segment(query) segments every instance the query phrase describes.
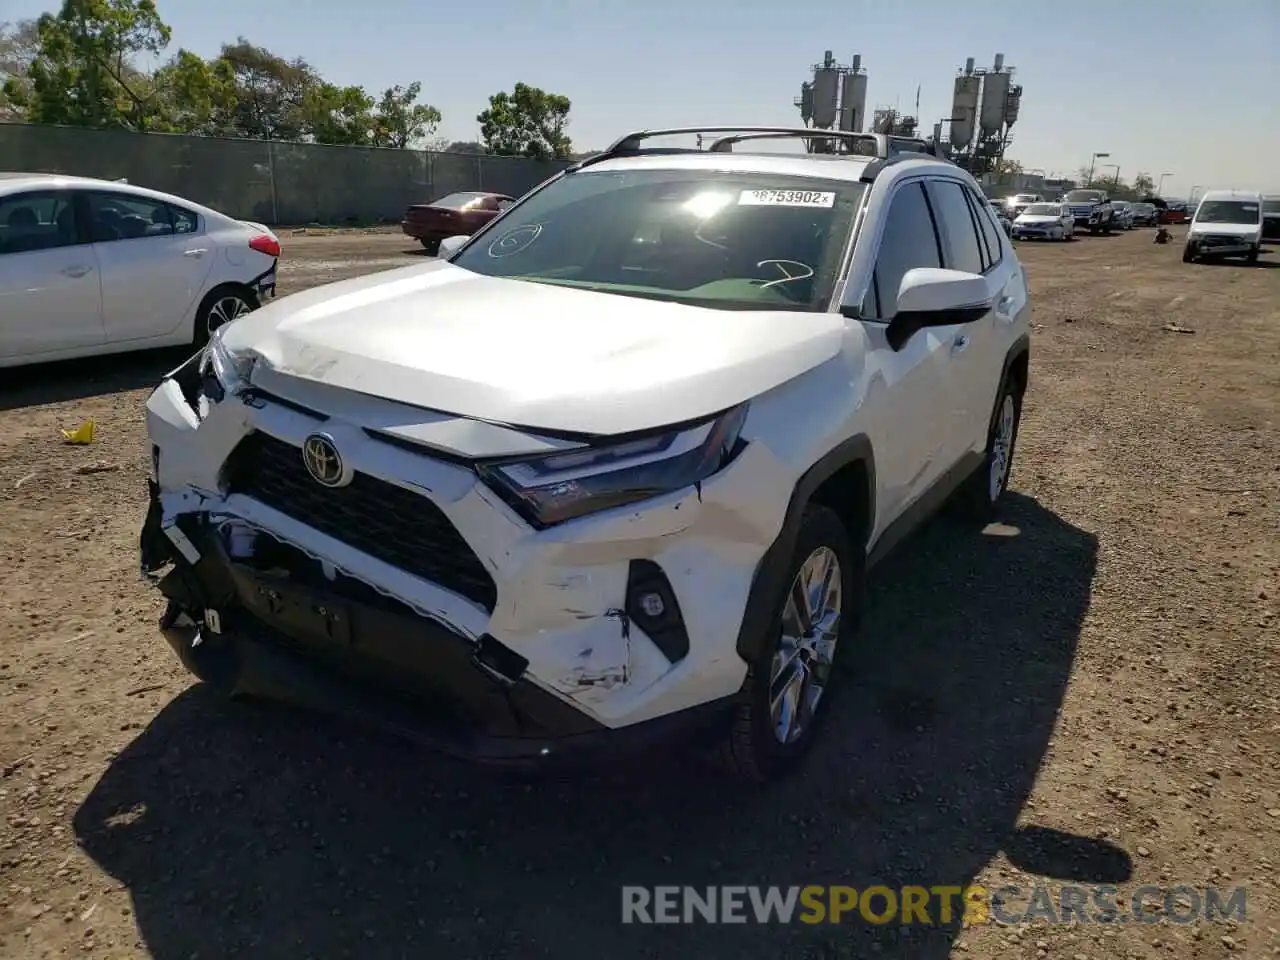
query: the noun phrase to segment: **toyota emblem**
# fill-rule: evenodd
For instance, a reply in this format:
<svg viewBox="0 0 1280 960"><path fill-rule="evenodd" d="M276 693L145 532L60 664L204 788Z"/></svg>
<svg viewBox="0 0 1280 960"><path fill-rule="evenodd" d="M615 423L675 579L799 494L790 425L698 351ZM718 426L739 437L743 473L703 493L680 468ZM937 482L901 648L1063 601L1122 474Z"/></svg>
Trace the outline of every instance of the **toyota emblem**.
<svg viewBox="0 0 1280 960"><path fill-rule="evenodd" d="M302 448L302 458L307 471L316 482L327 487L337 487L343 485L347 480L344 462L332 438L323 434L313 434L306 439Z"/></svg>

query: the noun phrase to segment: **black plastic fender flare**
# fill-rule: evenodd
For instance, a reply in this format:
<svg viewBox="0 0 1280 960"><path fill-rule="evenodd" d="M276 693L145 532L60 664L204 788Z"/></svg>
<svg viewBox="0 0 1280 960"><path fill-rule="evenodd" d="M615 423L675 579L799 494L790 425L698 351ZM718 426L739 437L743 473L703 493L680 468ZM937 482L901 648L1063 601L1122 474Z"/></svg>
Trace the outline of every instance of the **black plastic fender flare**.
<svg viewBox="0 0 1280 960"><path fill-rule="evenodd" d="M792 492L779 534L762 556L757 566L740 623L736 645L737 653L748 663L754 662L766 647L776 626L774 615L788 588L787 576L804 510L816 490L839 471L852 464L861 463L866 471L869 495L867 507L868 525L875 511L875 463L870 439L861 433L843 441L814 463L799 480ZM865 539L868 531L850 532L856 544L865 551Z"/></svg>

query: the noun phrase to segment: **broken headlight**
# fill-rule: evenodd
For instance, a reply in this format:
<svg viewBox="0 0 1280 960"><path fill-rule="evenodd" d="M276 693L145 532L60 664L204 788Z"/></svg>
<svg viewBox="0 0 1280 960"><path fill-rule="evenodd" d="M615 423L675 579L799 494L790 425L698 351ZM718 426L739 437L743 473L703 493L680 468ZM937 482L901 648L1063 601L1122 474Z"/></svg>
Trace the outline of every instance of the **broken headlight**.
<svg viewBox="0 0 1280 960"><path fill-rule="evenodd" d="M483 480L529 523L540 529L600 511L629 504L695 485L723 468L735 454L748 407L744 403L706 422L612 444L528 459L481 464L477 469Z"/></svg>
<svg viewBox="0 0 1280 960"><path fill-rule="evenodd" d="M228 394L236 394L247 386L253 362L251 357L237 354L230 350L223 341L221 329L213 333L201 357L200 367L202 390L211 402L220 402Z"/></svg>

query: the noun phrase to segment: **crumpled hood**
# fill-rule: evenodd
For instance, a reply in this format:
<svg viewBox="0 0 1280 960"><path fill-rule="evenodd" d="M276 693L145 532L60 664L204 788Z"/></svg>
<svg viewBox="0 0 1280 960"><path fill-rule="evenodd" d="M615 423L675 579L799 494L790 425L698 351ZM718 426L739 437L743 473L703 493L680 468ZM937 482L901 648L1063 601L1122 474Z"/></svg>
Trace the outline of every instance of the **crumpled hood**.
<svg viewBox="0 0 1280 960"><path fill-rule="evenodd" d="M1249 224L1197 222L1190 225L1189 233L1193 235L1210 235L1249 238L1256 236L1261 230L1261 224Z"/></svg>
<svg viewBox="0 0 1280 960"><path fill-rule="evenodd" d="M773 388L837 355L846 329L839 314L716 310L529 282L485 277L440 261L378 273L313 289L277 300L228 326L221 339L230 351L253 354L277 372L429 409L529 428L597 434L622 433L707 416Z"/></svg>

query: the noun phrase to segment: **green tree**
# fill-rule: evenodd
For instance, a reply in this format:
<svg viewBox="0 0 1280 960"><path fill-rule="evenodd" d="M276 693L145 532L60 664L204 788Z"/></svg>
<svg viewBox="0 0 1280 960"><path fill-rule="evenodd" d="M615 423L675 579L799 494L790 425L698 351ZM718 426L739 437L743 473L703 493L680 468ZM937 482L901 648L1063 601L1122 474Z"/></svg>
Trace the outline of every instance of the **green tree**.
<svg viewBox="0 0 1280 960"><path fill-rule="evenodd" d="M489 107L478 115L482 140L489 152L500 155L519 156L542 159L570 157L573 147L566 131L571 102L567 97L517 82L512 93L500 92L489 97Z"/></svg>
<svg viewBox="0 0 1280 960"><path fill-rule="evenodd" d="M373 99L359 86L340 87L326 82L312 87L305 92L303 103L303 126L305 133L318 143L352 145L369 145L373 139L374 119L372 115Z"/></svg>
<svg viewBox="0 0 1280 960"><path fill-rule="evenodd" d="M224 45L219 58L229 64L233 80L235 101L230 120L237 134L246 138L269 140L300 140L307 128L308 95L320 87L322 81L314 69L303 59L287 60L241 37L233 44Z"/></svg>
<svg viewBox="0 0 1280 960"><path fill-rule="evenodd" d="M37 22L33 18L15 23L0 23L0 121L15 121L23 119L23 112L18 103L26 103L30 96L29 68L38 55L40 46ZM12 99L6 91L11 83L16 95Z"/></svg>
<svg viewBox="0 0 1280 960"><path fill-rule="evenodd" d="M1132 186L1134 192L1141 196L1149 196L1153 194L1155 189L1155 184L1154 180L1150 174L1146 172L1140 172L1135 176Z"/></svg>
<svg viewBox="0 0 1280 960"><path fill-rule="evenodd" d="M152 129L159 116L156 93L148 78L133 66L134 59L142 54L158 55L169 43L170 29L160 19L153 0L65 0L58 14L43 14L36 22L37 50L27 69L28 85L10 79L5 82L5 95L29 121L90 126L121 126L136 130Z"/></svg>
<svg viewBox="0 0 1280 960"><path fill-rule="evenodd" d="M454 141L446 144L443 149L448 152L470 154L485 154L487 151L484 145L476 141Z"/></svg>
<svg viewBox="0 0 1280 960"><path fill-rule="evenodd" d="M442 118L438 109L429 104L417 103L421 89L421 83L415 80L406 87L397 85L384 91L378 102L372 119L373 139L374 145L403 149L434 134Z"/></svg>
<svg viewBox="0 0 1280 960"><path fill-rule="evenodd" d="M230 63L222 58L210 62L185 49L180 49L175 57L156 71L151 79L161 103L164 124L169 131L211 136L234 134L232 116L236 107L236 91L234 74Z"/></svg>

